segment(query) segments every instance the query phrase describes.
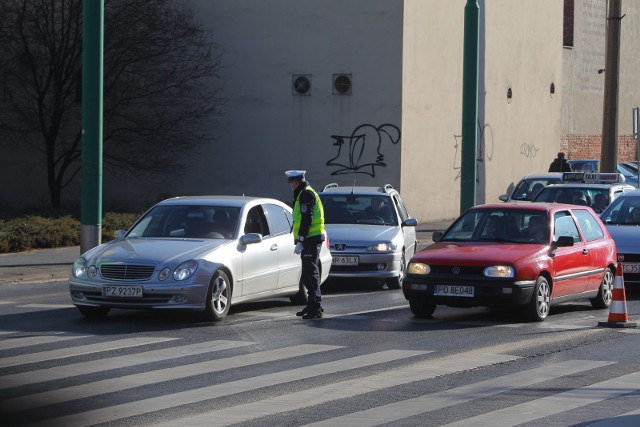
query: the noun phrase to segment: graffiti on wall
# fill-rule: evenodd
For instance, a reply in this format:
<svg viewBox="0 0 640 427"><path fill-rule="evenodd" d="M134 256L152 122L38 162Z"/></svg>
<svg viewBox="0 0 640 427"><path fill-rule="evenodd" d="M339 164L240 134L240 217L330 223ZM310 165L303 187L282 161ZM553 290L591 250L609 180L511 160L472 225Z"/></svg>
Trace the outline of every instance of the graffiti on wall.
<svg viewBox="0 0 640 427"><path fill-rule="evenodd" d="M537 152L541 150L533 144L523 143L520 147L520 154L528 158L532 159L536 157L537 153Z"/></svg>
<svg viewBox="0 0 640 427"><path fill-rule="evenodd" d="M486 124L482 125L478 122L478 142L476 160L477 163L481 163L485 161L485 157L488 161L492 160L494 152L494 144L492 128L490 124ZM461 143L462 135L454 135L454 151L453 168L456 172L455 180L461 179L461 160L459 156L461 157ZM480 174L482 168L478 167L476 180L480 183Z"/></svg>
<svg viewBox="0 0 640 427"><path fill-rule="evenodd" d="M377 127L370 124L363 124L356 127L350 135L332 135L333 144L336 148L336 155L325 163L329 166L333 166L338 167L330 175L359 174L365 174L375 177L376 167L385 167L383 148L386 145L395 145L399 143L401 135L399 128L392 124L383 124Z"/></svg>

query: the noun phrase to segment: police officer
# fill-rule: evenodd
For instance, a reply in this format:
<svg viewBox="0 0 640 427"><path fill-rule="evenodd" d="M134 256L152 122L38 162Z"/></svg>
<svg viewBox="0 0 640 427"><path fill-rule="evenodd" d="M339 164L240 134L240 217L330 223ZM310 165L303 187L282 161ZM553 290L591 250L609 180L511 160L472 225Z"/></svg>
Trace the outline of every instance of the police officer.
<svg viewBox="0 0 640 427"><path fill-rule="evenodd" d="M302 264L301 280L307 291L308 299L307 306L295 314L305 319L323 318L323 309L321 303L320 274L320 252L322 243L325 239L324 218L324 210L318 194L311 187L305 178L306 171L298 170L290 170L285 172L289 183L293 191L294 198L293 211L293 228L295 243L295 254L301 254Z"/></svg>

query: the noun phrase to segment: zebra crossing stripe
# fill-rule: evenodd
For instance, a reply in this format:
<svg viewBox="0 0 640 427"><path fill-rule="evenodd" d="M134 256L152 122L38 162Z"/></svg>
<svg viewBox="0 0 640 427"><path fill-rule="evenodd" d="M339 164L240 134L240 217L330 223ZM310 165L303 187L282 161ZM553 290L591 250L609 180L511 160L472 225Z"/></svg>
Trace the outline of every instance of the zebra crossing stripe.
<svg viewBox="0 0 640 427"><path fill-rule="evenodd" d="M57 426L68 427L78 425L96 424L134 416L216 398L299 380L307 380L314 377L399 360L428 353L424 351L394 350L388 350L314 365L312 372L307 365L303 367L215 385L122 404L46 420L32 425L40 425L48 427ZM290 351L290 347L283 349Z"/></svg>
<svg viewBox="0 0 640 427"><path fill-rule="evenodd" d="M324 351L333 350L341 347L336 346L304 344L297 346L268 350L219 359L212 362L211 360L152 371L118 377L70 387L8 399L0 402L0 413L15 412L40 406L66 402L77 399L79 395L85 398L128 389L191 376L200 375L262 363L308 355Z"/></svg>
<svg viewBox="0 0 640 427"><path fill-rule="evenodd" d="M25 385L38 383L88 374L113 370L139 365L174 359L189 356L235 348L255 344L251 342L221 340L217 340L183 346L166 348L139 353L102 359L56 367L0 376L0 390Z"/></svg>
<svg viewBox="0 0 640 427"><path fill-rule="evenodd" d="M8 357L0 359L0 368L11 367L50 360L59 359L111 350L163 342L175 340L176 338L141 337L143 338L134 338L117 340L94 344L66 348ZM72 338L62 337L57 337L56 342ZM77 336L75 338L81 338Z"/></svg>
<svg viewBox="0 0 640 427"><path fill-rule="evenodd" d="M364 394L391 387L429 379L489 365L511 361L521 357L494 353L475 352L458 353L455 358L448 357L428 360L399 369L365 377L322 386L245 404L225 408L155 425L170 427L177 425L200 426L209 426L214 418L216 426L223 426L242 422L261 417L294 410Z"/></svg>
<svg viewBox="0 0 640 427"><path fill-rule="evenodd" d="M87 335L66 335L54 334L52 335L46 335L23 337L8 338L5 340L0 341L0 350L4 350L13 349L35 345L45 344L83 338L87 338Z"/></svg>
<svg viewBox="0 0 640 427"><path fill-rule="evenodd" d="M72 304L51 304L31 303L33 304L20 305L16 307L21 308L27 308L48 309L52 310L54 309L67 308L71 308L76 307Z"/></svg>
<svg viewBox="0 0 640 427"><path fill-rule="evenodd" d="M630 374L549 396L470 418L446 425L448 427L458 427L472 425L491 425L492 427L513 426L570 410L633 392L637 392L640 381L640 371ZM609 420L609 425L618 425Z"/></svg>
<svg viewBox="0 0 640 427"><path fill-rule="evenodd" d="M435 410L506 392L513 389L523 387L583 371L602 367L612 363L605 361L570 360L563 362L506 375L496 378L451 389L441 392L425 395L420 397L397 402L306 425L315 427L326 426L342 427L347 425L353 427L375 426L400 420L412 416L420 415Z"/></svg>

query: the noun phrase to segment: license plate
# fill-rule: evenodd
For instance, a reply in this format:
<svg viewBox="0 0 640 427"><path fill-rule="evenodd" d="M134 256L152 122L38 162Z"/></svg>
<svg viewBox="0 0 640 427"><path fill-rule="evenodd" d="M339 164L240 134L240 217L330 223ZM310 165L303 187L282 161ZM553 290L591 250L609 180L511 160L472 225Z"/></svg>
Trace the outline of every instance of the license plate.
<svg viewBox="0 0 640 427"><path fill-rule="evenodd" d="M356 256L334 256L332 259L332 265L338 265L357 266L359 263L359 258Z"/></svg>
<svg viewBox="0 0 640 427"><path fill-rule="evenodd" d="M623 273L640 273L640 263L624 263L622 264L623 268Z"/></svg>
<svg viewBox="0 0 640 427"><path fill-rule="evenodd" d="M444 285L434 285L434 295L439 296L445 296L468 297L474 297L474 286Z"/></svg>
<svg viewBox="0 0 640 427"><path fill-rule="evenodd" d="M143 286L102 286L102 296L111 297L128 297L141 298L143 295Z"/></svg>

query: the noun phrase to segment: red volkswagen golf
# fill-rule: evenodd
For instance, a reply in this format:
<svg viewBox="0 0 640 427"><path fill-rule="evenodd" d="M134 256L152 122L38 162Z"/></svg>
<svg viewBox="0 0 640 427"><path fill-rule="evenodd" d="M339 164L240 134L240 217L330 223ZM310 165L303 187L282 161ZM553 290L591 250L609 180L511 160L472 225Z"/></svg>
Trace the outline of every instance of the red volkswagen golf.
<svg viewBox="0 0 640 427"><path fill-rule="evenodd" d="M585 206L538 203L484 204L471 208L455 221L444 234L437 232L432 236L436 243L412 256L403 285L404 296L409 302L412 313L419 318L431 317L438 305L457 307L519 307L526 320L542 321L548 316L551 304L578 299L589 299L594 308L606 308L610 306L616 263L616 246L605 227L591 208Z"/></svg>

